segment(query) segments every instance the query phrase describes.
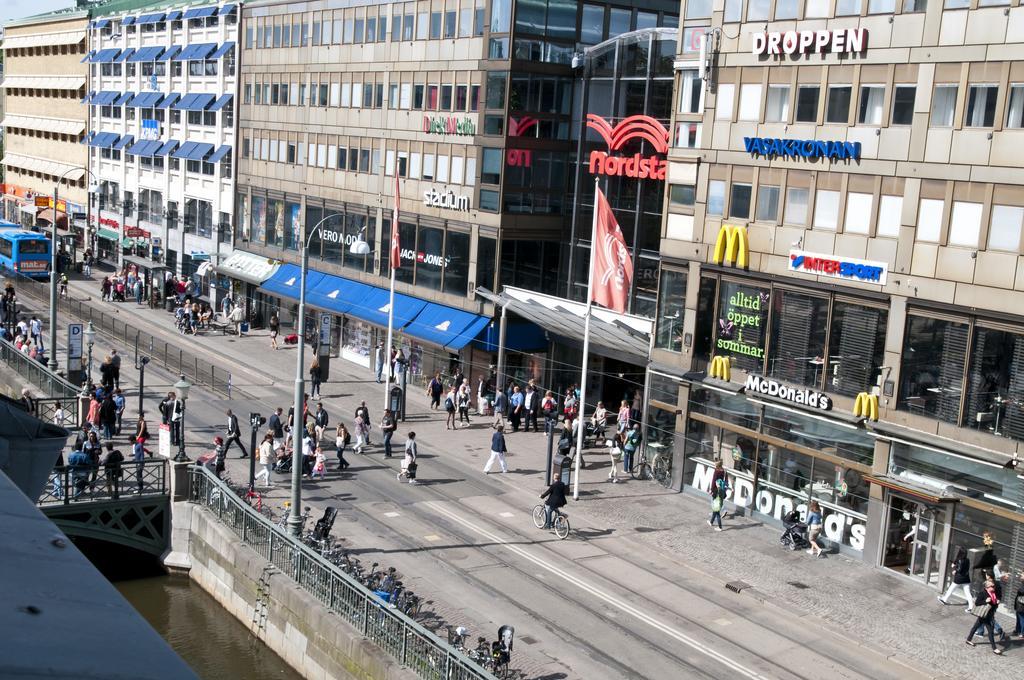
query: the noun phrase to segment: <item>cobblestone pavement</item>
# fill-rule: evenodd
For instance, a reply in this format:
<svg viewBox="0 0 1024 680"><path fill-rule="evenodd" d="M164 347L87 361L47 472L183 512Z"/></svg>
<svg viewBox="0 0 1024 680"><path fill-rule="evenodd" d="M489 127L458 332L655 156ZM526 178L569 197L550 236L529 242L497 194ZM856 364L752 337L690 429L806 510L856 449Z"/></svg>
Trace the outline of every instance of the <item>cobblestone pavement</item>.
<svg viewBox="0 0 1024 680"><path fill-rule="evenodd" d="M673 582L707 584L716 600L779 612L824 640L826 634L852 650L870 650L938 677L1024 677L1024 644L1014 642L1001 659L980 646L974 649L962 643L972 619L960 607L939 605L933 590L903 577L836 554L815 561L803 552L787 552L778 543L779 530L745 517L728 517L725 532L713 532L705 525L707 502L693 493L675 493L650 482L629 481L615 485L606 483L607 458L594 452L581 476L582 501L569 505L574 527L583 543L629 554L644 570ZM256 331L252 337L237 338L214 335L180 338L180 342L219 356L235 374L234 384L249 394L287 408L295 358L294 350L271 351L265 332ZM433 450L468 479L440 481L472 485L489 449L489 419L475 418L472 428L456 432L444 431L442 413L430 413L423 393L410 389L407 420L400 428L396 444L414 427L422 449ZM516 474L501 475L498 497L512 505L528 508L543 485L545 435L517 433L508 436L510 467ZM369 371L338 358L331 363L331 381L324 386L325 408L349 423L356 404L365 398L374 419L379 418L382 388L369 379ZM502 618L477 597L467 597L454 578L450 585L438 577L453 569L450 564L430 573L438 611L449 622L466 625L469 618L482 632ZM375 511L364 497L344 510L355 530L346 534L353 544L376 545L381 552L367 551L364 561L380 553L415 580L424 546L403 555L380 538L385 533L366 523L367 513ZM170 314L129 304L114 305L148 331L173 332ZM559 672L541 646L521 646L529 678ZM739 579L753 586L739 594L724 589L725 582ZM231 460L230 473L238 480L247 474L239 461ZM95 286L72 283L77 295L93 295ZM420 470L425 482L431 475L432 461L424 460ZM462 495L475 496L495 487L467 488ZM285 492L280 488L271 497L284 499ZM316 500L333 500L330 493Z"/></svg>

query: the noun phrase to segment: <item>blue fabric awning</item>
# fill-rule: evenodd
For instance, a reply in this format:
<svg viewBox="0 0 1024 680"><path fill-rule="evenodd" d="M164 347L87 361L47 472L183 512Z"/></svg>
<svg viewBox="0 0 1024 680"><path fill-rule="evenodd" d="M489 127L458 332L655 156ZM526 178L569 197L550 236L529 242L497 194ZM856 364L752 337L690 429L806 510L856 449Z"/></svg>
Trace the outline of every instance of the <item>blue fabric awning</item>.
<svg viewBox="0 0 1024 680"><path fill-rule="evenodd" d="M160 46L141 47L133 54L128 59L129 62L155 61L159 55L163 52L164 48Z"/></svg>
<svg viewBox="0 0 1024 680"><path fill-rule="evenodd" d="M85 96L80 102L81 103L85 104L89 103L91 98L96 94L95 91L89 91Z"/></svg>
<svg viewBox="0 0 1024 680"><path fill-rule="evenodd" d="M320 281L314 286L307 286L307 302L313 306L339 315L347 313L355 302L366 296L374 288L365 284L340 277L331 275L322 275Z"/></svg>
<svg viewBox="0 0 1024 680"><path fill-rule="evenodd" d="M190 9L185 11L184 16L185 19L199 18L214 16L217 11L218 7L214 6L212 7L196 8Z"/></svg>
<svg viewBox="0 0 1024 680"><path fill-rule="evenodd" d="M134 135L124 135L114 144L112 148L116 150L122 149L126 146L134 141Z"/></svg>
<svg viewBox="0 0 1024 680"><path fill-rule="evenodd" d="M404 333L433 344L455 350L460 349L471 341L491 319L436 303L426 303L425 306L405 329ZM396 296L396 314L398 305ZM462 344L456 344L457 339Z"/></svg>
<svg viewBox="0 0 1024 680"><path fill-rule="evenodd" d="M174 56L181 50L180 46L173 45L165 49L156 60L161 61L165 61L169 60Z"/></svg>
<svg viewBox="0 0 1024 680"><path fill-rule="evenodd" d="M113 61L117 63L123 62L136 51L134 48L127 48L120 53Z"/></svg>
<svg viewBox="0 0 1024 680"><path fill-rule="evenodd" d="M231 151L231 145L221 145L207 160L207 162L212 163L217 163L226 155Z"/></svg>
<svg viewBox="0 0 1024 680"><path fill-rule="evenodd" d="M301 271L301 267L291 264L283 264L272 277L262 283L260 289L283 298L298 300ZM319 272L307 270L306 287L307 293L318 285L325 275Z"/></svg>
<svg viewBox="0 0 1024 680"><path fill-rule="evenodd" d="M99 132L90 140L89 145L99 148L110 148L120 136L119 134L110 132Z"/></svg>
<svg viewBox="0 0 1024 680"><path fill-rule="evenodd" d="M113 103L118 97L120 93L116 91L102 91L95 94L90 101L90 104L95 105L108 105Z"/></svg>
<svg viewBox="0 0 1024 680"><path fill-rule="evenodd" d="M220 8L218 15L220 16L224 16L236 11L237 7L235 4L226 4Z"/></svg>
<svg viewBox="0 0 1024 680"><path fill-rule="evenodd" d="M204 59L217 48L217 43L201 43L203 44L186 45L179 54L174 57L174 60L200 60Z"/></svg>
<svg viewBox="0 0 1024 680"><path fill-rule="evenodd" d="M169 93L157 106L157 108L167 108L178 100L179 96L177 93Z"/></svg>
<svg viewBox="0 0 1024 680"><path fill-rule="evenodd" d="M121 94L114 103L115 106L122 106L132 98L134 97L135 93L133 92L126 92Z"/></svg>
<svg viewBox="0 0 1024 680"><path fill-rule="evenodd" d="M176 10L168 12L166 19L168 21L173 21L182 18L182 11Z"/></svg>
<svg viewBox="0 0 1024 680"><path fill-rule="evenodd" d="M210 59L216 59L221 57L229 51L234 48L235 44L233 41L227 41L220 46L215 52L208 57Z"/></svg>
<svg viewBox="0 0 1024 680"><path fill-rule="evenodd" d="M134 97L129 105L136 108L152 108L165 96L159 92L143 92Z"/></svg>
<svg viewBox="0 0 1024 680"><path fill-rule="evenodd" d="M97 133L93 132L89 132L88 134L84 135L82 139L81 138L80 143L84 144L90 142L95 135Z"/></svg>
<svg viewBox="0 0 1024 680"><path fill-rule="evenodd" d="M86 63L84 62L89 61L92 59L96 52L95 50L90 50L85 57L81 60L80 59L80 63Z"/></svg>
<svg viewBox="0 0 1024 680"><path fill-rule="evenodd" d="M96 51L89 61L92 63L109 63L113 61L119 53L121 51L116 48L109 48Z"/></svg>
<svg viewBox="0 0 1024 680"><path fill-rule="evenodd" d="M171 151L177 147L178 143L176 140L169 140L161 145L155 154L155 155L164 156L168 155Z"/></svg>
<svg viewBox="0 0 1024 680"><path fill-rule="evenodd" d="M182 146L172 153L172 157L187 160L201 160L209 154L213 149L213 145L208 143L184 142Z"/></svg>
<svg viewBox="0 0 1024 680"><path fill-rule="evenodd" d="M121 19L122 26L123 25L130 25L136 23L134 17L130 16L126 16Z"/></svg>
<svg viewBox="0 0 1024 680"><path fill-rule="evenodd" d="M232 100L233 96L232 94L224 94L216 100L217 101L206 110L212 111L218 111L226 105Z"/></svg>
<svg viewBox="0 0 1024 680"><path fill-rule="evenodd" d="M110 24L110 19L101 19L94 22L94 28L98 28L100 29L104 28Z"/></svg>
<svg viewBox="0 0 1024 680"><path fill-rule="evenodd" d="M179 101L173 107L180 110L200 111L205 110L213 101L215 96L212 94L200 93L198 94L187 94Z"/></svg>
<svg viewBox="0 0 1024 680"><path fill-rule="evenodd" d="M127 153L134 155L145 157L153 157L161 145L161 141L143 140L135 143L132 147L128 149Z"/></svg>
<svg viewBox="0 0 1024 680"><path fill-rule="evenodd" d="M143 15L139 17L135 23L138 25L145 24L156 23L164 20L166 14L162 13L153 13L151 14Z"/></svg>
<svg viewBox="0 0 1024 680"><path fill-rule="evenodd" d="M388 313L389 291L382 288L372 287L371 291L367 297L355 301L348 313L351 315L378 326L386 327L388 322ZM428 302L396 292L394 300L394 328L398 329L403 328L411 322L422 310Z"/></svg>

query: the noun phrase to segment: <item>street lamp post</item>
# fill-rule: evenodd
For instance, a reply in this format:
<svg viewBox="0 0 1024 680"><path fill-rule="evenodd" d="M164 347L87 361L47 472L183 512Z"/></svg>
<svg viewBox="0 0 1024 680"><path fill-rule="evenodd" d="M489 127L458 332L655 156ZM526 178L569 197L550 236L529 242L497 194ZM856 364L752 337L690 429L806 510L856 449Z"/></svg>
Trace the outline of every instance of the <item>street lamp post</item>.
<svg viewBox="0 0 1024 680"><path fill-rule="evenodd" d="M136 355L136 367L139 372L139 384L138 407L138 414L140 418L143 414L144 390L145 373L145 369L150 360L149 357L142 356L141 358Z"/></svg>
<svg viewBox="0 0 1024 680"><path fill-rule="evenodd" d="M92 356L93 348L95 341L96 332L91 319L83 333L83 337L87 345L87 363L85 381L86 386L91 385L91 376Z"/></svg>
<svg viewBox="0 0 1024 680"><path fill-rule="evenodd" d="M57 232L59 196L59 186L67 174L80 169L84 169L93 181L88 189L90 194L95 192L98 186L95 182L95 176L88 168L70 168L58 178L54 188L54 211L52 227L49 302L50 307L49 314L49 359L48 366L52 372L56 372L58 368L56 353L57 339L57 307L58 293L57 270Z"/></svg>
<svg viewBox="0 0 1024 680"><path fill-rule="evenodd" d="M188 462L188 458L185 450L185 415L187 399L191 385L185 378L183 373L179 380L173 386L176 397L181 403L181 417L178 424L178 437L179 449L174 459L175 462Z"/></svg>

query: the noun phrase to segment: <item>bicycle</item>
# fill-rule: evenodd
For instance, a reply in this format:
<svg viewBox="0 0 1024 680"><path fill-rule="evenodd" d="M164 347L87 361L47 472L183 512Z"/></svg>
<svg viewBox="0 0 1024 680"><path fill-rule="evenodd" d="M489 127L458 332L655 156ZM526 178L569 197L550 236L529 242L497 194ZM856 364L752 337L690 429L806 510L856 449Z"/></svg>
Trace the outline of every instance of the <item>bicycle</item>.
<svg viewBox="0 0 1024 680"><path fill-rule="evenodd" d="M552 512L554 516L552 523L552 529L558 538L563 540L567 537L570 531L570 523L567 515L556 508L552 508ZM544 528L546 520L545 504L539 504L534 507L532 515L534 524L538 528Z"/></svg>
<svg viewBox="0 0 1024 680"><path fill-rule="evenodd" d="M649 460L646 447L635 453L633 464L629 471L632 478L640 480L654 480L663 486L669 486L671 482L671 461L669 457L664 455L659 451Z"/></svg>

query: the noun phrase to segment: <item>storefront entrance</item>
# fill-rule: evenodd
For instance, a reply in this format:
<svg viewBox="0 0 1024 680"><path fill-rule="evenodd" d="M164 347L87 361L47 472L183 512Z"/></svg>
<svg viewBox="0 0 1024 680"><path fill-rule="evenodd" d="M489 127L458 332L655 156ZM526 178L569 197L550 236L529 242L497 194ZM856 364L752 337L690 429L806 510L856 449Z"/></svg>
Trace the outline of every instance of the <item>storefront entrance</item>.
<svg viewBox="0 0 1024 680"><path fill-rule="evenodd" d="M911 499L889 491L886 518L885 541L883 548L882 566L939 589L944 581L944 570L948 560L946 553L949 542L951 517L950 504L934 505Z"/></svg>

